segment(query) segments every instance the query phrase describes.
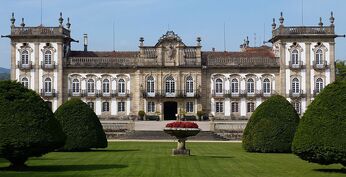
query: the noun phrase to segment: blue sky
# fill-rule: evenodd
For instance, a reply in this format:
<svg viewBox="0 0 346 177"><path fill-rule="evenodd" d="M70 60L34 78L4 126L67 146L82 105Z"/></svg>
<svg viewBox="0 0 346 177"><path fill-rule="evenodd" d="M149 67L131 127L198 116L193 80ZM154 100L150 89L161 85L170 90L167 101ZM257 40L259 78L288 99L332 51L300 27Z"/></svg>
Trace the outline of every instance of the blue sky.
<svg viewBox="0 0 346 177"><path fill-rule="evenodd" d="M138 50L138 37L144 37L146 45L155 45L160 36L168 30L174 30L182 39L186 45L195 45L197 35L202 38L203 50L210 50L214 47L218 50L224 50L224 25L225 23L226 50L237 51L244 38L249 35L250 45L255 45L254 38L256 32L256 44L259 45L264 39L268 40L271 35L271 25L273 16L277 19L283 10L286 26L302 25L302 0L175 0L91 0L43 0L43 26L58 26L59 12L63 12L64 24L69 16L71 20L72 38L82 41L83 33L89 33L89 50L113 50L112 27L115 23L115 50ZM324 24L329 25L330 11L334 11L336 30L337 34L346 34L346 0L304 0L303 24L306 26L319 24L319 16L323 18ZM1 4L0 11L0 35L10 34L10 21L11 13L15 12L17 27L20 23L20 19L24 17L27 26L38 26L41 22L41 0L0 0ZM0 67L10 68L10 40L3 37L0 41ZM336 59L346 59L346 38L336 38ZM73 43L72 50L82 50L83 43Z"/></svg>

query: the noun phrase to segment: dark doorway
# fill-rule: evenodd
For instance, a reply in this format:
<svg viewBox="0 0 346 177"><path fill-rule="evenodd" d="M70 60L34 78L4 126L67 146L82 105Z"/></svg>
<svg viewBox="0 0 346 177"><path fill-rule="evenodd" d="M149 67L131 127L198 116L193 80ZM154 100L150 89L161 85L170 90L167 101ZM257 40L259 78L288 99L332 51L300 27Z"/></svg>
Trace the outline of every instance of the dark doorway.
<svg viewBox="0 0 346 177"><path fill-rule="evenodd" d="M172 102L168 101L170 102L164 102L164 120L176 120L177 108L177 102Z"/></svg>

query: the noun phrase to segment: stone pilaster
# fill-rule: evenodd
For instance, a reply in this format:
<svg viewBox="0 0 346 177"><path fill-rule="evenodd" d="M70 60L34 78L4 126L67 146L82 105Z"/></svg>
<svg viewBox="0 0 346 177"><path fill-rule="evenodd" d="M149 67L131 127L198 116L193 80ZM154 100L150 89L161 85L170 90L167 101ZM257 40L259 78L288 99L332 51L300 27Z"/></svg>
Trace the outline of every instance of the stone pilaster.
<svg viewBox="0 0 346 177"><path fill-rule="evenodd" d="M17 43L13 42L11 44L11 80L16 80L16 76L17 78L16 73L16 44Z"/></svg>
<svg viewBox="0 0 346 177"><path fill-rule="evenodd" d="M62 43L59 42L58 44L58 48L57 50L58 54L57 61L58 59L57 72L57 83L58 99L58 103L57 107L58 107L64 102L63 97L64 99L64 94L68 94L64 92L63 87L64 80L63 75L63 58L62 51L63 53Z"/></svg>
<svg viewBox="0 0 346 177"><path fill-rule="evenodd" d="M34 64L35 62L34 69L34 89L38 94L40 90L39 85L40 80L39 77L40 64L39 55L40 53L39 48L39 44L41 43L35 43L34 50Z"/></svg>
<svg viewBox="0 0 346 177"><path fill-rule="evenodd" d="M330 61L329 60L330 64L329 62L330 65L330 83L334 82L336 78L335 79L336 75L335 77L336 72L335 63L335 42L331 42L330 44L329 42L329 49L330 57L329 55Z"/></svg>
<svg viewBox="0 0 346 177"><path fill-rule="evenodd" d="M280 85L281 89L280 91L282 96L286 97L286 47L286 43L281 43L280 46Z"/></svg>
<svg viewBox="0 0 346 177"><path fill-rule="evenodd" d="M306 74L305 81L306 91L306 95L307 107L311 102L311 43L305 43L305 47L306 63Z"/></svg>

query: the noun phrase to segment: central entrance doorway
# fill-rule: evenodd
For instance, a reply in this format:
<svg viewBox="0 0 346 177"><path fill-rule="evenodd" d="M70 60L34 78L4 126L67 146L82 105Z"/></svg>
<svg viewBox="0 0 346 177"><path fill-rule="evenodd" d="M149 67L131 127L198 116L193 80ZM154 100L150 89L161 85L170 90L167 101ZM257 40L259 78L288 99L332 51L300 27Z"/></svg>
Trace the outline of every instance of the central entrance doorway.
<svg viewBox="0 0 346 177"><path fill-rule="evenodd" d="M177 102L169 101L165 102L164 103L164 120L176 120L177 108Z"/></svg>

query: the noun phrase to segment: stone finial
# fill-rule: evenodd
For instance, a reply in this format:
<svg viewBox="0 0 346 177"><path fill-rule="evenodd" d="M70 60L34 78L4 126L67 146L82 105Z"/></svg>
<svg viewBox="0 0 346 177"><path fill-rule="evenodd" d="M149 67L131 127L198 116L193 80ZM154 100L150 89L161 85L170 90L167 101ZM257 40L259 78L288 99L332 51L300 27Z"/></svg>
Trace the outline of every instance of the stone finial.
<svg viewBox="0 0 346 177"><path fill-rule="evenodd" d="M11 27L14 27L15 26L15 22L16 20L14 16L14 12L12 12L12 16L10 20L11 22Z"/></svg>
<svg viewBox="0 0 346 177"><path fill-rule="evenodd" d="M283 12L281 12L280 15L281 15L279 19L280 23L280 26L283 26L284 21Z"/></svg>
<svg viewBox="0 0 346 177"><path fill-rule="evenodd" d="M67 29L70 29L71 23L70 22L70 18L68 16L67 20L67 24L66 22Z"/></svg>
<svg viewBox="0 0 346 177"><path fill-rule="evenodd" d="M249 41L250 43L249 38L247 35L246 40L246 45L248 48L249 45Z"/></svg>
<svg viewBox="0 0 346 177"><path fill-rule="evenodd" d="M144 38L142 37L141 36L139 40L140 42L140 46L143 46L144 44Z"/></svg>
<svg viewBox="0 0 346 177"><path fill-rule="evenodd" d="M23 19L22 17L22 23L20 25L21 27L25 27L24 17Z"/></svg>
<svg viewBox="0 0 346 177"><path fill-rule="evenodd" d="M329 19L332 27L333 25L334 27L334 23L335 19L333 15L333 10L331 13L331 17Z"/></svg>
<svg viewBox="0 0 346 177"><path fill-rule="evenodd" d="M322 18L320 16L320 20L318 24L321 28L323 25Z"/></svg>
<svg viewBox="0 0 346 177"><path fill-rule="evenodd" d="M196 42L197 40L197 46L200 46L201 44L201 37L197 37Z"/></svg>
<svg viewBox="0 0 346 177"><path fill-rule="evenodd" d="M275 17L274 19L273 17L272 29L274 30L276 27Z"/></svg>
<svg viewBox="0 0 346 177"><path fill-rule="evenodd" d="M62 17L62 12L60 12L59 24L61 24L58 26L62 27L63 26L62 23L63 25L63 21L64 19Z"/></svg>

